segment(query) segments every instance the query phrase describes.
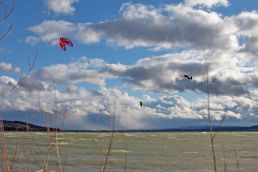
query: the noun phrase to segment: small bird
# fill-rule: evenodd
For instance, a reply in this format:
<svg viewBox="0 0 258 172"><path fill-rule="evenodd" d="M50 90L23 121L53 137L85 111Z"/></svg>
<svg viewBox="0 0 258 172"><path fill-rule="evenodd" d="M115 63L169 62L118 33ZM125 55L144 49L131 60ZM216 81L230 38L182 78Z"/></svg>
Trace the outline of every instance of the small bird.
<svg viewBox="0 0 258 172"><path fill-rule="evenodd" d="M184 77L185 77L189 80L192 80L192 75L191 77L185 74Z"/></svg>
<svg viewBox="0 0 258 172"><path fill-rule="evenodd" d="M139 103L141 107L143 106L143 102L141 100Z"/></svg>

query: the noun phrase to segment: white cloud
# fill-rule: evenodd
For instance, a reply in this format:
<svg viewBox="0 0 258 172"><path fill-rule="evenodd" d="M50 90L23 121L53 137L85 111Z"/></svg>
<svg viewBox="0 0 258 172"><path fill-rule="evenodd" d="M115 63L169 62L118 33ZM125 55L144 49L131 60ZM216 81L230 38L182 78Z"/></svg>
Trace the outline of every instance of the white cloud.
<svg viewBox="0 0 258 172"><path fill-rule="evenodd" d="M16 80L10 77L6 76L2 76L1 75L0 80L1 85L13 86L17 84Z"/></svg>
<svg viewBox="0 0 258 172"><path fill-rule="evenodd" d="M238 36L243 38L242 43L243 45L242 50L248 52L252 54L257 58L258 50L257 52L258 44L258 14L256 11L252 11L250 12L242 12L239 14L235 16L228 18L228 22L232 22L235 26L235 34L239 35Z"/></svg>
<svg viewBox="0 0 258 172"><path fill-rule="evenodd" d="M8 71L12 70L12 64L8 63L1 62L0 65L0 69L3 70Z"/></svg>
<svg viewBox="0 0 258 172"><path fill-rule="evenodd" d="M128 3L121 8L122 18L114 20L102 22L85 26L85 30L89 29L93 30L104 38L109 42L113 44L127 48L142 47L149 47L157 49L163 48L168 49L176 47L188 47L204 49L221 49L236 48L239 46L235 35L233 35L229 27L224 22L223 18L216 12L209 12L199 9L194 9L183 4L175 5L168 5L163 8L158 9L150 6L139 4L132 4Z"/></svg>
<svg viewBox="0 0 258 172"><path fill-rule="evenodd" d="M169 49L177 47L188 47L202 49L225 49L238 48L238 43L237 36L232 33L232 23L226 23L219 13L209 11L205 11L201 9L195 9L184 4L174 5L167 5L164 7L157 8L147 5L126 3L121 8L121 17L117 19L104 21L97 23L69 23L73 29L69 32L78 40L84 43L89 44L96 43L102 40L106 40L108 43L127 48L142 47L158 49ZM50 41L61 32L59 28L66 28L64 21L46 21L43 22L28 29L37 35L27 37L27 39L35 42L35 37L43 41ZM53 22L57 23L58 27L52 26Z"/></svg>
<svg viewBox="0 0 258 172"><path fill-rule="evenodd" d="M48 8L49 9L56 13L71 14L73 14L75 12L75 8L73 7L74 3L76 3L80 1L78 0L45 0L45 2Z"/></svg>
<svg viewBox="0 0 258 172"><path fill-rule="evenodd" d="M48 89L52 83L59 84L70 84L85 83L89 83L96 84L100 86L105 86L105 79L117 77L108 71L115 67L109 67L109 65L104 63L103 59L89 59L82 57L77 61L73 63L67 64L57 64L45 67L35 72L31 72L28 76L24 77L19 80L19 85L25 88L32 89L41 90Z"/></svg>
<svg viewBox="0 0 258 172"><path fill-rule="evenodd" d="M185 4L191 6L201 5L206 7L211 8L215 6L223 6L227 7L229 5L229 1L227 0L185 0Z"/></svg>
<svg viewBox="0 0 258 172"><path fill-rule="evenodd" d="M213 114L213 118L219 120L223 118L223 116L236 118L239 119L245 119L252 118L252 114L257 114L258 110L258 102L249 98L241 96L232 96L234 97L226 96L220 96L216 97L211 97L211 102L212 102L210 106L211 112ZM207 105L207 100L203 99L198 99L194 104L195 107L197 111L203 112L207 114L207 109L205 109L206 103Z"/></svg>
<svg viewBox="0 0 258 172"><path fill-rule="evenodd" d="M253 34L257 33L258 25L258 13L255 11L247 12L246 10L245 12L241 12L241 13L235 16L233 16L229 19L232 19L235 24L236 24L238 29L239 29L240 34L246 34L246 35L251 33Z"/></svg>
<svg viewBox="0 0 258 172"><path fill-rule="evenodd" d="M44 21L38 25L32 26L27 29L35 34L35 36L28 36L25 41L28 43L34 44L38 42L43 42L52 43L52 45L55 45L56 44L58 39L62 36L67 36L72 35L72 34L76 29L74 24L73 23L61 20L55 21L57 20L46 20L48 21Z"/></svg>
<svg viewBox="0 0 258 172"><path fill-rule="evenodd" d="M18 73L21 71L19 67L13 67L11 63L0 62L0 71L8 71Z"/></svg>
<svg viewBox="0 0 258 172"><path fill-rule="evenodd" d="M100 41L101 39L101 33L99 33L95 31L89 27L88 28L89 24L78 24L78 31L75 36L77 39L78 40L84 43L89 44L96 43Z"/></svg>

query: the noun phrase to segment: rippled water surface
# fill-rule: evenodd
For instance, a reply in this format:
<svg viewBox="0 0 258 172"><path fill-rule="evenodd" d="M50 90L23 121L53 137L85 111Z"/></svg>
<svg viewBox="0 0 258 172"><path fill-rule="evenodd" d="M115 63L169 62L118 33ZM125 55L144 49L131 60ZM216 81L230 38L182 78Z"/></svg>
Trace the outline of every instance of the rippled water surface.
<svg viewBox="0 0 258 172"><path fill-rule="evenodd" d="M208 172L213 171L212 159L209 133L183 133L171 132L166 133L115 133L111 150L110 155L107 161L107 169L111 172L120 172L122 171L135 172ZM109 145L110 137L109 133L58 133L58 150L60 153L60 160L62 168L67 172L71 171L76 172L100 172L102 165L105 161L105 157ZM49 142L53 142L49 138L47 133L33 133L11 132L5 132L5 140L8 147L9 161L14 160L13 171L36 171L42 169L46 161L49 161L49 170L58 171L58 159L56 155L56 149L55 145L49 147ZM237 166L239 166L239 171L254 172L258 172L258 133L252 132L236 132L230 133L224 132L216 134L215 145L217 165L218 171L233 171L237 171Z"/></svg>

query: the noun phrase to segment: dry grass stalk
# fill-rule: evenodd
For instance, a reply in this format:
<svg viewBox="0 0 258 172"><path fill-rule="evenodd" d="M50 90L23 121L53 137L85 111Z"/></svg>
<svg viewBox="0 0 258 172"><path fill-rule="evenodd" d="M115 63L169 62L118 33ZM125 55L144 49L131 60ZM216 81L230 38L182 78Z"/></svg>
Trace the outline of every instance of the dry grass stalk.
<svg viewBox="0 0 258 172"><path fill-rule="evenodd" d="M0 41L6 37L11 31L12 30L12 26L9 26L7 30L1 35L0 40Z"/></svg>
<svg viewBox="0 0 258 172"><path fill-rule="evenodd" d="M11 172L10 163L8 155L8 147L7 147L5 138L4 133L4 124L2 120L0 122L0 143L2 155L2 168L4 172L6 171L7 172Z"/></svg>
<svg viewBox="0 0 258 172"><path fill-rule="evenodd" d="M227 172L227 166L226 159L226 155L224 145L222 145L223 153L223 162L224 168L224 172Z"/></svg>
<svg viewBox="0 0 258 172"><path fill-rule="evenodd" d="M4 124L2 120L0 120L0 143L2 155L2 164L0 168L2 168L2 170L0 171L7 172L12 172L13 170L14 163L17 156L17 154L20 150L20 148L17 144L16 146L12 157L12 161L9 157L8 148L7 146L5 137L4 132Z"/></svg>
<svg viewBox="0 0 258 172"><path fill-rule="evenodd" d="M16 145L15 149L13 154L14 154L12 161L11 160L10 170L13 171L13 167L17 154L20 150L20 146Z"/></svg>
<svg viewBox="0 0 258 172"><path fill-rule="evenodd" d="M2 160L1 171L4 171L11 172L13 167L13 161L10 162L8 155L8 147L7 147L5 138L4 133L4 125L2 119L0 122L0 143L2 154ZM9 17L13 12L15 8L15 4L14 1L10 7L4 9L4 13L1 19L0 20L0 25L2 25ZM0 40L2 40L4 38L11 32L12 26L9 26L7 30L0 36ZM3 6L5 5L4 2L5 1L1 1L0 5ZM15 154L14 158L15 160L16 154L17 153L15 150Z"/></svg>
<svg viewBox="0 0 258 172"><path fill-rule="evenodd" d="M128 148L127 143L126 136L124 133L124 137L125 151L124 164L124 172L126 172L127 168L127 154Z"/></svg>
<svg viewBox="0 0 258 172"><path fill-rule="evenodd" d="M40 168L45 171L49 171L49 163L52 152L54 151L56 157L58 162L58 170L59 172L63 172L64 171L64 167L61 166L61 161L60 150L58 142L58 131L56 127L52 132L49 126L49 122L54 122L54 125L57 126L58 117L56 116L59 115L55 112L57 112L57 108L56 93L55 94L55 107L54 111L55 111L54 117L54 121L53 118L49 118L48 115L43 112L39 96L38 94L38 104L39 108L42 113L43 118L45 125L47 129L48 141L48 147L47 152L45 156L44 163L44 168ZM63 127L65 118L63 116L62 126L60 127ZM38 145L37 143L34 145Z"/></svg>
<svg viewBox="0 0 258 172"><path fill-rule="evenodd" d="M57 151L55 151L58 162L58 166L59 172L62 172L61 162L60 155L59 147L58 143L58 139L57 128L55 128L59 125L57 125L58 119L57 115L59 114L56 113L57 111L57 96L55 91L55 123L54 127L55 125L54 136L54 140L55 150ZM53 88L56 90L56 88L56 87Z"/></svg>
<svg viewBox="0 0 258 172"><path fill-rule="evenodd" d="M207 97L207 109L208 121L208 125L210 136L211 145L212 155L214 171L217 172L217 165L216 161L215 146L214 142L215 140L215 136L213 135L213 131L211 123L210 105L210 96L209 79L209 73L207 60L205 58L206 70L206 81Z"/></svg>
<svg viewBox="0 0 258 172"><path fill-rule="evenodd" d="M235 155L235 158L236 162L237 172L239 172L239 163L236 150L234 151Z"/></svg>
<svg viewBox="0 0 258 172"><path fill-rule="evenodd" d="M116 113L115 115L116 107L115 102L114 104L114 108L113 119L111 122L111 116L109 117L109 121L110 125L112 125L112 128L110 128L110 132L109 143L107 153L105 157L104 165L102 167L102 172L105 172L108 160L108 159L110 155L111 150L114 136L115 124L115 119ZM111 123L112 121L112 124Z"/></svg>
<svg viewBox="0 0 258 172"><path fill-rule="evenodd" d="M60 159L60 154L58 144L57 130L52 133L48 127L49 141L49 145L48 150L47 157L44 161L44 166L45 166L44 170L42 167L43 167L40 162L35 155L33 151L33 147L30 145L35 145L35 146L40 152L43 156L43 151L41 150L39 145L33 135L31 135L33 144L29 145L29 148L32 156L34 160L43 171L49 171L48 168L48 164L51 150L52 150L54 144L55 146L57 159L58 159L59 172L63 171L60 164L61 164ZM20 148L17 144L14 151L14 155L11 161L9 158L8 153L8 149L4 135L4 126L3 121L0 121L0 143L2 154L2 160L0 168L1 171L5 172L12 172L13 170L14 163L18 152L20 151ZM11 90L12 90L18 86L32 71L34 69L36 60L38 55L38 49L33 59L32 60L28 59L29 66L29 70L27 72L23 77L19 79L18 84L11 88ZM13 12L15 8L15 3L13 2L11 6L7 8L4 9L4 13L2 18L0 18L0 25L2 25L9 17ZM0 41L4 38L11 32L12 26L10 25L6 31L1 35L0 36ZM5 5L4 0L0 0L0 6L4 6ZM31 131L27 121L27 132ZM29 171L24 167L23 170L25 171ZM55 99L56 101L56 96Z"/></svg>
<svg viewBox="0 0 258 172"><path fill-rule="evenodd" d="M213 135L213 139L215 139L216 136L222 126L223 123L225 119L225 116L223 116L223 118L221 120L217 129L217 131L215 131Z"/></svg>

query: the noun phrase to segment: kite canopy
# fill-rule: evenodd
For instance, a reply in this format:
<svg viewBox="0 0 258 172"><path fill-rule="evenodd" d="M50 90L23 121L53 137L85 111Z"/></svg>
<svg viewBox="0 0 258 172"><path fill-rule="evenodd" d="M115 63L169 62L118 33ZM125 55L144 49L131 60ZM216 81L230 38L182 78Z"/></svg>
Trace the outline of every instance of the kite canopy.
<svg viewBox="0 0 258 172"><path fill-rule="evenodd" d="M72 41L67 38L61 37L58 42L58 46L65 51L66 51L66 45L73 47L73 45Z"/></svg>
<svg viewBox="0 0 258 172"><path fill-rule="evenodd" d="M141 107L143 106L143 102L141 100L139 103Z"/></svg>

